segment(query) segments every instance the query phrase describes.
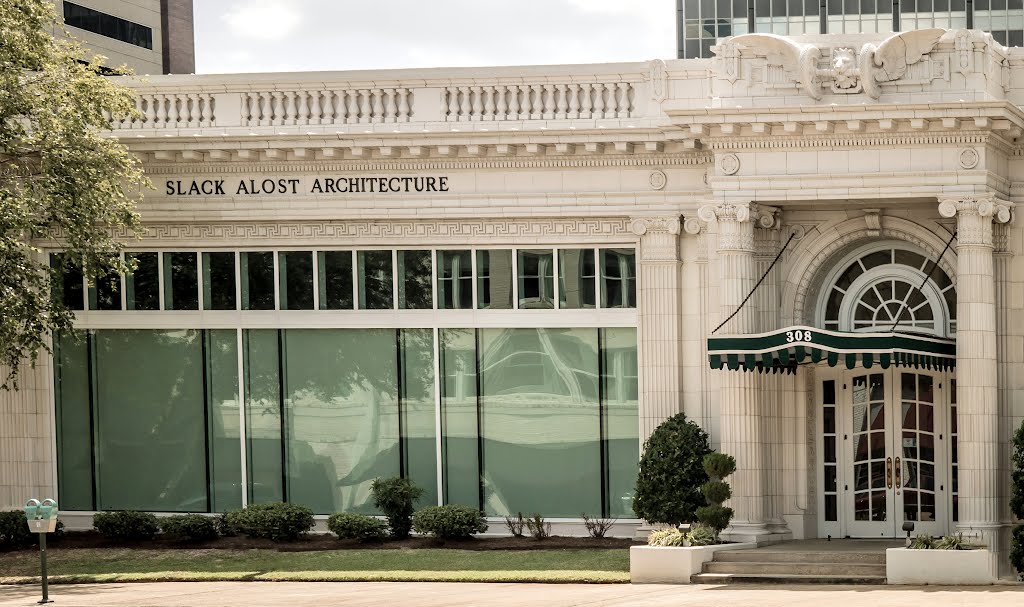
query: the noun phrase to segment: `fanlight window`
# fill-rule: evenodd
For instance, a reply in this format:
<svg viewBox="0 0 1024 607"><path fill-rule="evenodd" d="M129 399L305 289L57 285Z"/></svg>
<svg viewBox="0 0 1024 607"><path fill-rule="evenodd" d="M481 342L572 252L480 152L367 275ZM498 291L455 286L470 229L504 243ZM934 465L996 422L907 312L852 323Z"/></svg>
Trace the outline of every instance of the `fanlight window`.
<svg viewBox="0 0 1024 607"><path fill-rule="evenodd" d="M824 311L820 327L843 331L888 331L893 329L946 336L956 334L956 294L954 286L948 275L922 254L894 246L875 247L846 258L823 298Z"/></svg>

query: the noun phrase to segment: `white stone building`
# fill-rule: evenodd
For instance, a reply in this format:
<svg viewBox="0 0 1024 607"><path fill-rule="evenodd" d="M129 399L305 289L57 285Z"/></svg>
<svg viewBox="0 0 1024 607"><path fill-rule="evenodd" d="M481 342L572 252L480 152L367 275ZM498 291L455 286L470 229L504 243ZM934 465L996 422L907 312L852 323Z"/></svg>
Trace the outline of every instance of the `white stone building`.
<svg viewBox="0 0 1024 607"><path fill-rule="evenodd" d="M24 390L0 396L0 505L18 506L25 496L56 493L65 512L125 507L161 511L215 511L282 497L312 506L319 514L366 507L366 483L374 476L403 473L429 489L427 501L478 504L491 516L536 511L572 526L584 511L635 523L629 503L640 443L661 421L680 410L709 430L714 446L735 456L733 536L772 540L815 537L902 537L904 521L935 535L961 530L998 553L1008 550L1009 435L1024 418L1020 387L1024 373L1024 233L1012 220L1020 189L1024 55L972 30L926 30L899 35L745 36L722 41L715 58L622 64L359 72L155 77L137 87L142 118L112 130L142 158L155 187L140 206L148 234L128 244L141 269L116 287L85 288L81 277L68 277L63 290L87 339L58 341L57 355L24 372Z"/></svg>

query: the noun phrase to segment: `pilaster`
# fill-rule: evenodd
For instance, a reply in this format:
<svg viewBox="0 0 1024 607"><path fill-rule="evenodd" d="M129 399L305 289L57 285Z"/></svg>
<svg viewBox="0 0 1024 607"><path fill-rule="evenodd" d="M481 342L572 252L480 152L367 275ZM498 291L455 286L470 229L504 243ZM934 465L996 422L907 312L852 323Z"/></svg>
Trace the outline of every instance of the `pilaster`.
<svg viewBox="0 0 1024 607"><path fill-rule="evenodd" d="M999 532L1005 492L1000 485L1000 442L999 421L996 295L994 265L993 220L1003 224L1010 220L1009 206L989 195L961 197L941 200L938 209L942 217L957 218L957 397L958 407L959 531L999 553L1002 549Z"/></svg>
<svg viewBox="0 0 1024 607"><path fill-rule="evenodd" d="M640 441L644 442L661 422L682 410L682 310L681 263L679 244L681 222L678 216L633 218L630 223L631 230L640 237L639 255L638 344L640 403Z"/></svg>

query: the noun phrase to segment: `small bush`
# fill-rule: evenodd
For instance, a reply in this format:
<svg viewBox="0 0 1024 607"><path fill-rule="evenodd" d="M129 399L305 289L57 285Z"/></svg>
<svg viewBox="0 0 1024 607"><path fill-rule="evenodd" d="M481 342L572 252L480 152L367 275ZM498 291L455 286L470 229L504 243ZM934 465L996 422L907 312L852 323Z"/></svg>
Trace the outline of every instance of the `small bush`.
<svg viewBox="0 0 1024 607"><path fill-rule="evenodd" d="M695 514L703 526L712 530L716 541L719 533L727 527L734 513L731 508L725 507L721 504L731 496L731 488L722 479L736 471L736 463L734 457L720 453L710 453L704 456L702 463L704 470L710 479L700 487L700 491L707 501L708 505L696 509Z"/></svg>
<svg viewBox="0 0 1024 607"><path fill-rule="evenodd" d="M653 546L667 546L680 547L685 545L686 541L686 534L675 528L658 530L651 533L648 538L648 545Z"/></svg>
<svg viewBox="0 0 1024 607"><path fill-rule="evenodd" d="M526 522L521 512L518 512L516 517L506 516L504 520L505 525L513 537L524 537L524 530L526 526Z"/></svg>
<svg viewBox="0 0 1024 607"><path fill-rule="evenodd" d="M327 528L341 539L354 539L364 542L382 541L387 535L388 529L386 522L367 515L351 513L339 513L331 515L327 522Z"/></svg>
<svg viewBox="0 0 1024 607"><path fill-rule="evenodd" d="M722 479L734 473L736 469L736 461L732 456L722 453L715 452L705 455L702 461L703 468L710 478Z"/></svg>
<svg viewBox="0 0 1024 607"><path fill-rule="evenodd" d="M935 542L935 538L929 534L918 534L911 542L909 549L930 549L934 548Z"/></svg>
<svg viewBox="0 0 1024 607"><path fill-rule="evenodd" d="M93 521L94 527L100 534L109 539L132 542L152 539L160 529L157 517L150 513L134 511L109 511L95 514Z"/></svg>
<svg viewBox="0 0 1024 607"><path fill-rule="evenodd" d="M936 541L933 547L937 549L946 550L965 550L969 548L968 543L964 541L962 533L957 533L959 534L943 536Z"/></svg>
<svg viewBox="0 0 1024 607"><path fill-rule="evenodd" d="M705 503L698 489L709 478L702 465L704 456L710 452L707 434L696 424L688 420L684 414L680 413L669 418L656 428L645 444L640 462L633 504L636 516L652 523L663 523L676 526L693 521L695 509Z"/></svg>
<svg viewBox="0 0 1024 607"><path fill-rule="evenodd" d="M372 482L371 491L375 506L386 516L392 537L396 539L408 539L412 526L412 517L414 510L413 502L424 494L424 490L407 479L396 477L384 479L378 478Z"/></svg>
<svg viewBox="0 0 1024 607"><path fill-rule="evenodd" d="M477 509L466 506L456 505L445 505L425 508L415 513L412 518L413 529L420 534L431 535L440 539L458 539L471 537L474 533L481 533L487 531L488 525L482 512Z"/></svg>
<svg viewBox="0 0 1024 607"><path fill-rule="evenodd" d="M36 541L35 534L29 531L24 511L18 510L0 512L0 550L15 550L33 545Z"/></svg>
<svg viewBox="0 0 1024 607"><path fill-rule="evenodd" d="M551 536L551 523L545 521L543 517L539 513L535 513L530 518L526 519L526 525L529 532L534 539L541 540L545 539Z"/></svg>
<svg viewBox="0 0 1024 607"><path fill-rule="evenodd" d="M734 513L732 508L716 505L702 507L697 509L696 514L699 521L705 526L715 530L716 532L720 532L728 527L730 521Z"/></svg>
<svg viewBox="0 0 1024 607"><path fill-rule="evenodd" d="M164 535L172 540L196 542L209 541L218 538L217 521L213 518L197 514L186 514L167 517L159 521L160 527Z"/></svg>
<svg viewBox="0 0 1024 607"><path fill-rule="evenodd" d="M704 525L693 525L687 537L690 546L703 546L712 545L717 543L717 532L714 528Z"/></svg>
<svg viewBox="0 0 1024 607"><path fill-rule="evenodd" d="M305 507L280 502L269 504L251 505L243 509L227 513L227 524L237 532L255 538L265 538L277 541L294 541L314 527L313 512Z"/></svg>
<svg viewBox="0 0 1024 607"><path fill-rule="evenodd" d="M1019 525L1014 528L1012 532L1011 549L1009 557L1010 563L1018 571L1018 578L1024 581L1024 525Z"/></svg>
<svg viewBox="0 0 1024 607"><path fill-rule="evenodd" d="M703 484L700 488L701 493L705 498L709 504L721 503L726 501L731 498L731 489L729 485L720 481L709 481Z"/></svg>
<svg viewBox="0 0 1024 607"><path fill-rule="evenodd" d="M617 520L617 519L590 518L586 513L582 513L581 516L584 522L585 527L592 538L603 538Z"/></svg>
<svg viewBox="0 0 1024 607"><path fill-rule="evenodd" d="M226 537L234 537L237 535L237 531L232 528L228 520L228 513L224 512L219 515L216 520L216 528L219 535Z"/></svg>

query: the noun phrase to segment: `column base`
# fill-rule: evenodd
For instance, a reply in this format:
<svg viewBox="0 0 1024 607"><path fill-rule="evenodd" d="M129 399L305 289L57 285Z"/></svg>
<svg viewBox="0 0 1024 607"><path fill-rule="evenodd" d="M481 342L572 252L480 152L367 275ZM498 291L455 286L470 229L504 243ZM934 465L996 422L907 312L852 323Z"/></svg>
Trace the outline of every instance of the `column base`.
<svg viewBox="0 0 1024 607"><path fill-rule="evenodd" d="M720 534L720 538L724 541L739 543L753 543L759 546L774 544L793 539L793 534L789 529L779 525L763 523L738 523L732 525Z"/></svg>

